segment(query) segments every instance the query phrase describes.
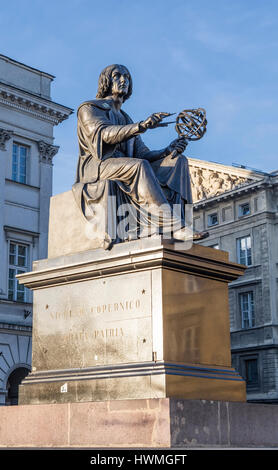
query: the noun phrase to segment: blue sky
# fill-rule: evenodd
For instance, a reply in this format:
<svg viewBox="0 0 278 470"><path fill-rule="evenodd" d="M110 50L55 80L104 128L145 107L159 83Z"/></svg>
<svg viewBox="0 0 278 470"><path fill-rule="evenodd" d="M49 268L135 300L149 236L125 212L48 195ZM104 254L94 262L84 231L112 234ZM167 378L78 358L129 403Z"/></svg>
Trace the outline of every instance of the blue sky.
<svg viewBox="0 0 278 470"><path fill-rule="evenodd" d="M109 63L122 63L128 67L133 77L134 93L123 107L135 121L144 119L153 112L162 111L177 112L189 107L204 107L207 112L208 126L206 135L201 141L190 143L185 154L189 156L226 164L239 163L266 171L277 170L278 100L278 0L136 0L47 0L14 0L1 3L0 31L1 53L29 65L53 74L56 78L52 85L52 99L75 109L82 101L95 98L99 73ZM78 153L76 131L76 114L55 128L55 144L61 146L54 165L54 194L70 189L74 179ZM153 149L162 148L176 137L174 126L148 131L143 137L146 144Z"/></svg>

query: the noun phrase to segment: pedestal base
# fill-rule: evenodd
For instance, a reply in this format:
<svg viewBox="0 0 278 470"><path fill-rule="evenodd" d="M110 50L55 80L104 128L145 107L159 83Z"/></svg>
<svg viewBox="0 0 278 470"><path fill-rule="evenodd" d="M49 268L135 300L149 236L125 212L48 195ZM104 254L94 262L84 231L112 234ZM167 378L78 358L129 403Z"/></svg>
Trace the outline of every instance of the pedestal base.
<svg viewBox="0 0 278 470"><path fill-rule="evenodd" d="M99 367L83 370L52 371L31 373L20 387L20 404L62 403L144 398L161 398L172 397L238 401L245 401L245 383L239 375L233 368L208 367L202 366L159 362L132 364L125 364L113 366Z"/></svg>
<svg viewBox="0 0 278 470"><path fill-rule="evenodd" d="M179 245L164 241L159 237L116 245L109 253L102 250L89 251L41 261L34 263L34 271L19 276L20 281L34 290L34 304L32 372L22 383L20 390L20 404L57 403L80 401L99 401L116 399L181 397L186 398L238 401L245 401L245 383L231 366L228 296L228 282L237 278L246 269L238 264L229 263L227 253L196 245L189 250L177 250Z"/></svg>
<svg viewBox="0 0 278 470"><path fill-rule="evenodd" d="M0 447L81 448L99 449L104 448L153 448L240 447L278 447L278 407L274 405L224 402L220 401L165 399L134 400L79 403L0 407Z"/></svg>

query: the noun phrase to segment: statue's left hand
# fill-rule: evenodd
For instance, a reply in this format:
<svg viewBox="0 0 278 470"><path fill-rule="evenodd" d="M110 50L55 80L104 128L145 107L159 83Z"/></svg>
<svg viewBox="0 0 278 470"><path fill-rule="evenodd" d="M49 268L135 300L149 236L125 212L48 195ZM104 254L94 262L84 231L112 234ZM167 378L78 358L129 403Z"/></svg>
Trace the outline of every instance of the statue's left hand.
<svg viewBox="0 0 278 470"><path fill-rule="evenodd" d="M176 154L180 154L183 153L187 146L188 142L184 137L180 137L171 142L167 148L167 154L169 154L175 152Z"/></svg>

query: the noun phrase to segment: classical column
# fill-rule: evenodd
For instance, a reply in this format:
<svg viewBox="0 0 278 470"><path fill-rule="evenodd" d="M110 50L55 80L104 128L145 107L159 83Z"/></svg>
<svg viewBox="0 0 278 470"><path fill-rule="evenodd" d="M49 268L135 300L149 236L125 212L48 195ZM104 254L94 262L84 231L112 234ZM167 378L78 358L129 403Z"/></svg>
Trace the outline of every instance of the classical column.
<svg viewBox="0 0 278 470"><path fill-rule="evenodd" d="M48 225L49 219L49 208L50 198L52 195L52 169L53 165L52 160L59 150L59 146L56 146L43 141L39 141L38 144L39 155L40 165L40 204L39 227L40 236L39 243L39 259L47 258Z"/></svg>
<svg viewBox="0 0 278 470"><path fill-rule="evenodd" d="M6 149L6 143L11 137L13 133L13 131L0 128L0 150L5 151Z"/></svg>

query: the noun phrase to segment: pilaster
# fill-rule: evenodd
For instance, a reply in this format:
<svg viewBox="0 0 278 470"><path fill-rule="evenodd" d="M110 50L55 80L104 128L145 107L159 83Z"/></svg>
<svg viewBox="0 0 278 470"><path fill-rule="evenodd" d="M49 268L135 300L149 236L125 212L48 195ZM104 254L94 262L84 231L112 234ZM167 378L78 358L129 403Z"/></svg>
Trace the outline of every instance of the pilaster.
<svg viewBox="0 0 278 470"><path fill-rule="evenodd" d="M43 141L39 141L38 144L40 167L40 205L39 228L40 235L39 246L39 259L47 257L48 224L49 218L49 204L50 198L52 194L52 170L53 164L52 162L53 158L57 153L59 149L59 146L56 146Z"/></svg>
<svg viewBox="0 0 278 470"><path fill-rule="evenodd" d="M6 163L6 159L8 155L6 152L6 143L11 137L13 133L11 130L7 130L3 128L0 128L0 259L4 261L4 250L6 246L4 235L3 227L4 223L4 212L5 190L5 183ZM2 267L0 271L0 299L4 292L5 288L4 283L6 279L6 273L4 272L5 268L5 263L1 262Z"/></svg>

